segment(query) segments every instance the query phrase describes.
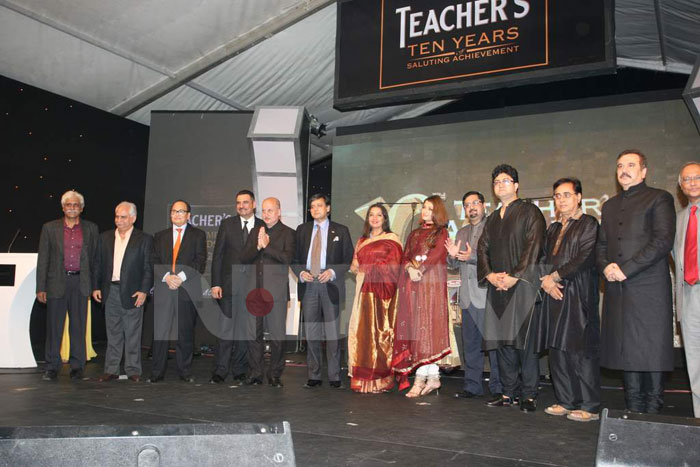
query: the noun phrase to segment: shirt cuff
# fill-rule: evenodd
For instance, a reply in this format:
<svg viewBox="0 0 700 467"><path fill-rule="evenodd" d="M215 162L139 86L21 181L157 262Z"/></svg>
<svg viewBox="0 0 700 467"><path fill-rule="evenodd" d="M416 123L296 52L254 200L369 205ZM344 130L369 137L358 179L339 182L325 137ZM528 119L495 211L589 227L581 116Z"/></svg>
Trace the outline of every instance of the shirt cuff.
<svg viewBox="0 0 700 467"><path fill-rule="evenodd" d="M334 270L332 269L330 269L330 270L332 274L331 281L334 281L336 278L336 274Z"/></svg>

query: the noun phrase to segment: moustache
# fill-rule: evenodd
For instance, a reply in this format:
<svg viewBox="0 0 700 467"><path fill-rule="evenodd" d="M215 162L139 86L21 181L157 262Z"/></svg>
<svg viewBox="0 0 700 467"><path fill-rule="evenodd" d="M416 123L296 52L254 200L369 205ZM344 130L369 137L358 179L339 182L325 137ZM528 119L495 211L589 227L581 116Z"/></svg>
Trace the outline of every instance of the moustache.
<svg viewBox="0 0 700 467"><path fill-rule="evenodd" d="M626 173L622 173L620 176L620 178L627 177L627 178L631 178L631 176L630 175Z"/></svg>

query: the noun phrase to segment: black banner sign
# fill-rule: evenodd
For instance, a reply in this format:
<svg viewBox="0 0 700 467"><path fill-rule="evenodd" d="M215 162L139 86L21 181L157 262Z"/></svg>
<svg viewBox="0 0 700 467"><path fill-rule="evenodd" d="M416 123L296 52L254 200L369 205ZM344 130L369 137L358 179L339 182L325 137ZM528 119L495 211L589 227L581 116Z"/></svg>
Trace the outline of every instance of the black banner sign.
<svg viewBox="0 0 700 467"><path fill-rule="evenodd" d="M441 0L346 0L339 2L336 53L335 108L345 110L455 96L477 90L554 80L614 70L614 47L612 39L612 8L610 0L475 0L469 1Z"/></svg>

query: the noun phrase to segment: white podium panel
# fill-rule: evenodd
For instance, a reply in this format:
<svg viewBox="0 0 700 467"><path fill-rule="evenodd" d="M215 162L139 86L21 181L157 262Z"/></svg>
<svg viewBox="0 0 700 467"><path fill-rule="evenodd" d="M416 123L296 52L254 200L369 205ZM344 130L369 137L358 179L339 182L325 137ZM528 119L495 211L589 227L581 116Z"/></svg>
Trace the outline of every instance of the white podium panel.
<svg viewBox="0 0 700 467"><path fill-rule="evenodd" d="M30 317L36 294L36 277L37 253L1 253L0 258L0 265L15 265L14 286L0 286L0 368L33 368L37 366L33 353L30 340Z"/></svg>

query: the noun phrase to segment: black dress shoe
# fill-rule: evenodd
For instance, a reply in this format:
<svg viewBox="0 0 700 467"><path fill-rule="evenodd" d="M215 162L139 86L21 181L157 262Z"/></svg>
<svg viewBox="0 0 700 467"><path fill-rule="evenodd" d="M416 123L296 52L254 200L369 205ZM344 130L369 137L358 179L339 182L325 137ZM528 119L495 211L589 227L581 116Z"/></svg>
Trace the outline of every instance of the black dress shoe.
<svg viewBox="0 0 700 467"><path fill-rule="evenodd" d="M81 380L83 377L83 370L79 369L72 369L70 372L70 379L75 380Z"/></svg>
<svg viewBox="0 0 700 467"><path fill-rule="evenodd" d="M472 398L481 397L481 395L473 393L469 391L464 390L454 394L454 397L457 398L469 399Z"/></svg>
<svg viewBox="0 0 700 467"><path fill-rule="evenodd" d="M330 380L329 385L332 388L339 389L343 389L344 387L341 381L331 381Z"/></svg>
<svg viewBox="0 0 700 467"><path fill-rule="evenodd" d="M220 384L224 382L224 378L217 374L214 374L211 378L209 382L213 384Z"/></svg>
<svg viewBox="0 0 700 467"><path fill-rule="evenodd" d="M119 376L114 374L105 373L98 378L98 382L108 382L119 378Z"/></svg>
<svg viewBox="0 0 700 467"><path fill-rule="evenodd" d="M234 375L232 379L233 379L233 381L241 382L241 383L245 381L246 379L246 375L245 373L241 373L241 374Z"/></svg>
<svg viewBox="0 0 700 467"><path fill-rule="evenodd" d="M309 379L306 384L304 384L303 388L313 388L318 386L319 388L322 384L322 381L320 380Z"/></svg>
<svg viewBox="0 0 700 467"><path fill-rule="evenodd" d="M53 381L57 379L57 372L52 370L47 370L42 376L42 380L47 381Z"/></svg>
<svg viewBox="0 0 700 467"><path fill-rule="evenodd" d="M502 396L496 397L490 401L486 402L485 406L492 407L509 407L514 403L512 398L506 396L500 395Z"/></svg>
<svg viewBox="0 0 700 467"><path fill-rule="evenodd" d="M284 386L280 378L278 377L274 377L269 379L269 385L275 387L282 387Z"/></svg>
<svg viewBox="0 0 700 467"><path fill-rule="evenodd" d="M537 408L536 399L530 398L526 399L524 399L520 401L520 410L524 412L533 412L537 410Z"/></svg>
<svg viewBox="0 0 700 467"><path fill-rule="evenodd" d="M180 378L181 381L189 383L194 383L195 381L195 379L190 375L181 375Z"/></svg>
<svg viewBox="0 0 700 467"><path fill-rule="evenodd" d="M163 381L164 377L162 376L152 376L146 381L149 383L157 383Z"/></svg>
<svg viewBox="0 0 700 467"><path fill-rule="evenodd" d="M246 378L244 382L245 385L262 385L263 383L262 379L253 377L248 377L250 378Z"/></svg>

